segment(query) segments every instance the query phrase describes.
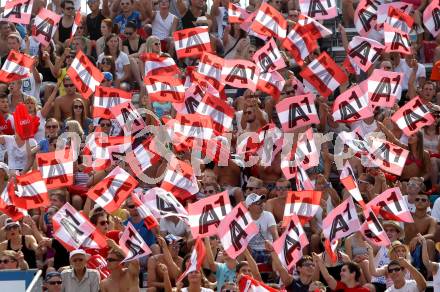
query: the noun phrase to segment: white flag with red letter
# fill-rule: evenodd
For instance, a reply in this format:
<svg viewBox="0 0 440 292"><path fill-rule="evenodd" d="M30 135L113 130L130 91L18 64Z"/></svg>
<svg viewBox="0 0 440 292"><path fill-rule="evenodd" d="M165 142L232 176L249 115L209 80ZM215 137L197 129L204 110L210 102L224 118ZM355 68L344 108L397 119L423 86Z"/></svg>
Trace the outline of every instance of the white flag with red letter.
<svg viewBox="0 0 440 292"><path fill-rule="evenodd" d="M134 260L151 254L151 250L150 249L141 236L134 227L129 221L126 227L119 240L119 245L126 254L125 259L121 262L126 262Z"/></svg>
<svg viewBox="0 0 440 292"><path fill-rule="evenodd" d="M232 122L234 118L234 109L227 103L223 100L208 93L207 93L203 99L199 104L197 108L196 112L202 115L210 116L212 120L214 129L219 135L232 129Z"/></svg>
<svg viewBox="0 0 440 292"><path fill-rule="evenodd" d="M205 52L212 52L209 33L207 26L198 26L200 27L195 27L177 31L173 33L173 37L175 46L176 53L178 58L193 57L199 57Z"/></svg>
<svg viewBox="0 0 440 292"><path fill-rule="evenodd" d="M370 208L377 214L375 215L380 215L386 220L391 220L403 222L410 223L414 222L410 211L405 200L402 195L399 187L395 187L386 190L379 195L372 199L367 205Z"/></svg>
<svg viewBox="0 0 440 292"><path fill-rule="evenodd" d="M284 132L291 132L298 128L309 125L314 124L319 124L319 120L315 104L315 97L311 94L306 94L304 95L294 96L283 100L276 105L276 109L282 128Z"/></svg>
<svg viewBox="0 0 440 292"><path fill-rule="evenodd" d="M206 197L188 205L189 221L193 238L201 238L216 235L218 227L220 223L231 211L231 207L228 192L224 192Z"/></svg>
<svg viewBox="0 0 440 292"><path fill-rule="evenodd" d="M356 208L351 197L350 197L335 208L331 211L328 214L323 220L323 233L325 237L331 242L345 237L355 232L359 231L361 227L360 224L357 213Z"/></svg>
<svg viewBox="0 0 440 292"><path fill-rule="evenodd" d="M391 243L382 225L371 208L367 206L363 208L365 220L361 227L361 231L366 239L371 243L377 246L389 246Z"/></svg>
<svg viewBox="0 0 440 292"><path fill-rule="evenodd" d="M120 104L127 102L131 100L131 93L125 91L120 89L109 87L97 86L96 89L93 100L93 117L98 119L100 118L109 119L113 119L115 118L111 112L111 108Z"/></svg>
<svg viewBox="0 0 440 292"><path fill-rule="evenodd" d="M242 253L247 246L250 240L258 233L259 229L253 220L249 212L245 207L241 201L237 206L236 205L221 222L218 228L218 235L226 253L232 258L235 258Z"/></svg>
<svg viewBox="0 0 440 292"><path fill-rule="evenodd" d="M384 50L384 46L380 43L374 40L362 37L355 36L350 42L348 46L348 55L352 63L358 66L362 71L367 72L372 65L378 60L381 55L382 51Z"/></svg>
<svg viewBox="0 0 440 292"><path fill-rule="evenodd" d="M39 42L44 46L48 46L50 42L53 38L56 31L58 27L58 24L61 18L61 16L45 8L41 8L35 18L32 27L32 36L34 36L38 42Z"/></svg>
<svg viewBox="0 0 440 292"><path fill-rule="evenodd" d="M15 23L19 23L27 26L30 22L33 5L34 0L10 0L5 3L3 12L0 15L0 20Z"/></svg>
<svg viewBox="0 0 440 292"><path fill-rule="evenodd" d="M333 32L325 26L313 18L300 13L299 17L298 22L300 25L299 29L301 34L303 35L310 32L310 36L315 40L317 40L321 38L324 38L333 34Z"/></svg>
<svg viewBox="0 0 440 292"><path fill-rule="evenodd" d="M392 121L396 123L398 127L402 130L405 135L410 136L418 131L422 128L426 126L432 125L435 121L434 117L425 103L418 97L413 98L403 106L396 111L391 118Z"/></svg>
<svg viewBox="0 0 440 292"><path fill-rule="evenodd" d="M222 69L224 65L224 59L208 52L204 52L200 59L197 69L198 76L203 80L212 85L215 89L220 90L224 87L222 80Z"/></svg>
<svg viewBox="0 0 440 292"><path fill-rule="evenodd" d="M411 42L408 33L402 32L401 30L397 29L386 23L384 23L384 34L385 52L391 53L392 52L400 53L406 55L411 54Z"/></svg>
<svg viewBox="0 0 440 292"><path fill-rule="evenodd" d="M258 82L260 71L259 67L255 63L245 60L240 60L224 60L224 64L221 72L222 82L228 85L238 88L245 88L249 89L254 92L256 88Z"/></svg>
<svg viewBox="0 0 440 292"><path fill-rule="evenodd" d="M366 95L363 91L361 86L357 85L352 87L345 91L337 97L333 104L333 111L332 116L335 122L352 122L365 119L373 116L373 111L370 105Z"/></svg>
<svg viewBox="0 0 440 292"><path fill-rule="evenodd" d="M377 9L377 24L383 24L386 20L388 16L388 12L390 7L392 7L401 11L407 14L408 14L412 11L413 5L408 3L402 2L397 1L397 2L384 3L379 5Z"/></svg>
<svg viewBox="0 0 440 292"><path fill-rule="evenodd" d="M265 2L263 2L258 11L254 21L252 23L250 29L255 32L262 35L271 37L275 37L282 40L286 37L287 33L287 22L281 13L277 10Z"/></svg>
<svg viewBox="0 0 440 292"><path fill-rule="evenodd" d="M354 21L356 29L361 36L367 37L371 32L375 30L377 21L377 16L378 8L382 3L377 0L361 0L357 6L354 15Z"/></svg>
<svg viewBox="0 0 440 292"><path fill-rule="evenodd" d="M178 114L194 114L196 111L198 106L203 98L205 94L205 91L196 83L192 83L190 87L186 89L184 98L184 102L180 103L173 103L173 106Z"/></svg>
<svg viewBox="0 0 440 292"><path fill-rule="evenodd" d="M100 85L104 78L103 73L97 68L93 64L81 50L79 50L76 55L75 59L73 60L71 65L67 71L67 74L71 79L73 83L81 95L86 99L87 99L96 91L96 87Z"/></svg>
<svg viewBox="0 0 440 292"><path fill-rule="evenodd" d="M123 130L126 135L130 134L131 135L138 132L146 127L146 125L143 118L131 101L129 101L116 105L110 109L113 115Z"/></svg>
<svg viewBox="0 0 440 292"><path fill-rule="evenodd" d="M53 215L52 220L54 230L53 235L67 250L71 251L79 248L88 237L96 230L95 226L87 220L84 216L68 203L65 203L63 207L59 211Z"/></svg>
<svg viewBox="0 0 440 292"><path fill-rule="evenodd" d="M338 14L336 2L335 0L299 0L299 4L301 12L302 13L317 20L325 20L335 18Z"/></svg>
<svg viewBox="0 0 440 292"><path fill-rule="evenodd" d="M175 216L188 222L188 214L187 210L183 206L176 198L173 194L159 187L155 187L145 192L141 199L144 204L150 209L155 218L164 218L170 216Z"/></svg>
<svg viewBox="0 0 440 292"><path fill-rule="evenodd" d="M302 251L309 243L307 236L302 226L298 217L294 213L288 217L288 223L286 229L283 233L273 244L274 250L277 254L281 262L286 269L291 270L296 263L300 260L303 255Z"/></svg>
<svg viewBox="0 0 440 292"><path fill-rule="evenodd" d="M166 102L183 102L185 91L185 89L181 80L177 78L170 76L164 76L160 75L158 76L145 76L144 81L148 95L151 101Z"/></svg>
<svg viewBox="0 0 440 292"><path fill-rule="evenodd" d="M268 286L263 283L258 281L251 277L243 273L238 284L239 286L239 292L275 292L279 291L279 290L272 288Z"/></svg>
<svg viewBox="0 0 440 292"><path fill-rule="evenodd" d="M202 239L201 238L197 238L192 252L189 261L187 261L187 266L185 272L180 276L176 282L180 282L191 272L197 271L201 271L204 259L206 255L206 251L204 243Z"/></svg>
<svg viewBox="0 0 440 292"><path fill-rule="evenodd" d="M138 212L140 217L143 219L146 226L149 230L159 225L159 224L155 217L152 213L150 209L142 202L139 196L140 195L136 190L131 194L131 198L135 208Z"/></svg>
<svg viewBox="0 0 440 292"><path fill-rule="evenodd" d="M25 54L20 53L12 49L9 53L7 58L0 71L0 82L9 83L18 80L24 79L30 76L32 66L34 65L35 61L33 58Z"/></svg>
<svg viewBox="0 0 440 292"><path fill-rule="evenodd" d="M144 76L166 75L173 76L180 73L180 71L173 58L166 56L161 56L155 53L144 53L139 57L144 63L145 68L144 72Z"/></svg>
<svg viewBox="0 0 440 292"><path fill-rule="evenodd" d="M12 202L16 206L27 210L36 208L41 207L46 207L50 205L47 187L39 170L35 170L33 171L16 177L17 192L11 193Z"/></svg>
<svg viewBox="0 0 440 292"><path fill-rule="evenodd" d="M375 165L385 171L399 176L401 175L404 166L409 153L409 151L398 146L392 143L382 139L372 138L372 142L371 145L368 145L369 156L369 160Z"/></svg>
<svg viewBox="0 0 440 292"><path fill-rule="evenodd" d="M260 73L272 72L277 71L286 67L286 65L282 56L273 38L271 38L269 42L268 42L262 47L254 53L252 59L257 65L260 69Z"/></svg>
<svg viewBox="0 0 440 292"><path fill-rule="evenodd" d="M327 97L343 83L347 82L348 78L331 57L325 52L323 52L315 59L306 66L299 74L310 83L323 97Z"/></svg>
<svg viewBox="0 0 440 292"><path fill-rule="evenodd" d="M73 185L73 163L73 152L68 150L59 150L59 151L44 153L38 153L36 156L36 160L38 168L41 173L47 187L47 189L56 189Z"/></svg>
<svg viewBox="0 0 440 292"><path fill-rule="evenodd" d="M214 137L214 131L211 117L197 113L195 114L189 114L183 115L177 114L175 119L167 121L167 127L170 127L171 134L172 140L173 145L177 147L183 147L192 148L195 140L207 141Z"/></svg>
<svg viewBox="0 0 440 292"><path fill-rule="evenodd" d="M294 59L299 66L303 66L305 58L318 48L318 45L316 41L309 32L305 32L304 27L297 23L291 30L283 42L282 45L290 54Z"/></svg>
<svg viewBox="0 0 440 292"><path fill-rule="evenodd" d="M257 89L263 92L264 92L270 96L277 102L279 99L281 92L282 92L285 85L286 81L280 73L275 71L276 72L267 73L263 73L259 75L259 77L257 85Z"/></svg>
<svg viewBox="0 0 440 292"><path fill-rule="evenodd" d="M288 226L290 220L293 215L298 216L299 219L304 223L313 218L319 209L322 193L321 191L309 190L305 191L289 191L287 196L286 201L283 218L283 226Z"/></svg>
<svg viewBox="0 0 440 292"><path fill-rule="evenodd" d="M377 107L390 108L394 106L396 102L396 100L400 100L401 96L402 89L403 73L399 72L386 71L379 69L375 69L368 79L360 84L363 92L368 92L368 98L373 109Z"/></svg>
<svg viewBox="0 0 440 292"><path fill-rule="evenodd" d="M436 38L440 32L440 3L437 1L431 1L425 8L423 12L423 23L427 30L432 34L434 38Z"/></svg>
<svg viewBox="0 0 440 292"><path fill-rule="evenodd" d="M136 175L138 171L143 172L151 166L159 162L161 158L161 156L152 150L151 144L154 138L150 137L146 139L142 138L141 142L132 145L132 149L127 154L127 158L131 159L132 158L137 161L138 170L134 165L135 164L129 163L130 167Z"/></svg>
<svg viewBox="0 0 440 292"><path fill-rule="evenodd" d="M82 16L81 17L81 12L82 11L78 10L75 15L74 22L72 26L71 34L70 38L70 42L72 41L78 28L81 24Z"/></svg>
<svg viewBox="0 0 440 292"><path fill-rule="evenodd" d="M245 10L247 9L242 8L237 4L235 4L231 2L229 2L228 9L228 23L232 24L235 23L239 24L244 22L249 15L249 13Z"/></svg>
<svg viewBox="0 0 440 292"><path fill-rule="evenodd" d="M128 197L138 184L137 180L134 178L124 170L118 166L110 172L106 177L88 191L86 194L100 206L109 213L111 213L118 209L125 200Z"/></svg>
<svg viewBox="0 0 440 292"><path fill-rule="evenodd" d="M173 157L169 163L163 180L161 186L165 190L171 192L175 197L181 201L184 201L194 196L199 190L198 184L192 168L191 164Z"/></svg>

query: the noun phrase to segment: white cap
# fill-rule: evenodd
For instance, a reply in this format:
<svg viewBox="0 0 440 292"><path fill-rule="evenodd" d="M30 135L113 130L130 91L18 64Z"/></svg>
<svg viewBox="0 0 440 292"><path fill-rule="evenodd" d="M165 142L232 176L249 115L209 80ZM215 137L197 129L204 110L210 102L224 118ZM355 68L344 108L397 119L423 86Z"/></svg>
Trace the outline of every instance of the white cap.
<svg viewBox="0 0 440 292"><path fill-rule="evenodd" d="M88 257L88 254L82 249L78 249L71 251L69 255L69 258L70 260L73 256L78 255L85 255L83 256Z"/></svg>
<svg viewBox="0 0 440 292"><path fill-rule="evenodd" d="M246 207L248 207L257 202L265 198L265 196L263 195L258 195L255 193L250 193L246 198L245 203Z"/></svg>

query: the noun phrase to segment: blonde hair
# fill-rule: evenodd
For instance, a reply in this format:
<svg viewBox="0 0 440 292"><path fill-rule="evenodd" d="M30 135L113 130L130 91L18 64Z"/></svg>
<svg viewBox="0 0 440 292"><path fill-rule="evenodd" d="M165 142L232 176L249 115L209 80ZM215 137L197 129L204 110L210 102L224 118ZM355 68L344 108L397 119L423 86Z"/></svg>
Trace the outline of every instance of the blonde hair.
<svg viewBox="0 0 440 292"><path fill-rule="evenodd" d="M160 42L159 38L155 36L152 36L148 37L145 44L146 46L146 52L149 53L153 53L153 43L156 42Z"/></svg>
<svg viewBox="0 0 440 292"><path fill-rule="evenodd" d="M42 108L38 105L38 102L36 98L32 96L26 95L25 94L24 101L25 104L29 101L33 102L35 106L35 112L36 112Z"/></svg>
<svg viewBox="0 0 440 292"><path fill-rule="evenodd" d="M75 120L70 120L66 122L66 129L68 128L72 128L68 131L77 133L80 137L84 136L84 132L79 122Z"/></svg>

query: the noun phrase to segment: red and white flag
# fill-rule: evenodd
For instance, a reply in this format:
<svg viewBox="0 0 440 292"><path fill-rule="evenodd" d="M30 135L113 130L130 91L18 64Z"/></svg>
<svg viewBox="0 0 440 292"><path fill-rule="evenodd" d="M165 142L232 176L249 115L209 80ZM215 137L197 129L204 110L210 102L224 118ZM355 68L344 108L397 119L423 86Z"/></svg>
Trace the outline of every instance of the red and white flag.
<svg viewBox="0 0 440 292"><path fill-rule="evenodd" d="M298 216L299 219L304 223L308 221L315 216L320 207L320 203L322 194L322 191L308 190L306 191L289 191L287 195L283 218L283 226L288 226L289 222L293 215Z"/></svg>
<svg viewBox="0 0 440 292"><path fill-rule="evenodd" d="M363 92L368 92L368 98L373 109L377 107L386 108L390 108L394 106L397 100L400 100L402 91L403 73L399 72L386 71L379 69L375 69L368 79L360 84L362 88Z"/></svg>
<svg viewBox="0 0 440 292"><path fill-rule="evenodd" d="M311 179L309 177L304 169L303 169L300 165L296 167L292 173L293 176L290 178L294 177L296 178L296 182L297 190L301 191L304 190L313 190L315 189L315 185ZM287 178L285 179L291 179L289 178L285 177Z"/></svg>
<svg viewBox="0 0 440 292"><path fill-rule="evenodd" d="M361 231L365 238L371 243L377 246L389 246L391 243L382 225L371 208L367 206L363 208L365 220L361 227Z"/></svg>
<svg viewBox="0 0 440 292"><path fill-rule="evenodd" d="M166 56L161 56L155 53L145 53L140 56L140 58L144 63L145 68L144 72L144 76L150 76L165 75L170 76L179 75L180 71L173 58Z"/></svg>
<svg viewBox="0 0 440 292"><path fill-rule="evenodd" d="M190 87L186 89L185 93L184 102L180 103L173 103L173 106L177 113L182 114L192 114L196 113L197 108L200 103L205 95L205 91L196 83L192 83Z"/></svg>
<svg viewBox="0 0 440 292"><path fill-rule="evenodd" d="M57 189L63 187L67 187L73 185L74 180L73 179L73 161L73 152L69 150L57 150L59 151L44 153L38 153L36 156L36 160L38 168L44 180L48 190Z"/></svg>
<svg viewBox="0 0 440 292"><path fill-rule="evenodd" d="M300 25L299 29L299 33L303 35L310 32L310 36L315 40L317 40L321 38L324 38L333 34L333 32L322 24L313 18L310 17L303 14L300 14L298 21Z"/></svg>
<svg viewBox="0 0 440 292"><path fill-rule="evenodd" d="M205 115L211 117L213 124L214 129L217 133L221 134L231 130L235 112L233 108L229 104L223 100L208 93L204 97L198 106L196 112L202 115Z"/></svg>
<svg viewBox="0 0 440 292"><path fill-rule="evenodd" d="M413 98L398 110L392 115L391 120L396 123L398 127L402 130L405 135L410 136L417 132L422 128L426 126L432 125L435 121L434 117L425 103L418 97Z"/></svg>
<svg viewBox="0 0 440 292"><path fill-rule="evenodd" d="M433 36L435 38L437 37L440 31L440 3L437 1L431 1L425 8L423 12L423 23L426 28Z"/></svg>
<svg viewBox="0 0 440 292"><path fill-rule="evenodd" d="M141 200L138 193L136 191L131 194L131 198L136 210L138 211L140 217L143 219L146 226L149 230L159 225L158 221L157 220L150 210Z"/></svg>
<svg viewBox="0 0 440 292"><path fill-rule="evenodd" d="M170 128L172 142L175 147L192 148L195 140L201 140L201 142L210 140L211 138L215 136L211 117L203 115L197 113L195 114L189 114L183 115L177 114L175 119L168 121L166 126Z"/></svg>
<svg viewBox="0 0 440 292"><path fill-rule="evenodd" d="M115 118L111 112L111 108L120 104L130 101L132 97L130 93L120 89L109 87L97 86L96 89L93 100L93 117L99 119L99 118L108 119L113 119Z"/></svg>
<svg viewBox="0 0 440 292"><path fill-rule="evenodd" d="M79 248L83 243L97 228L91 223L79 212L73 207L69 203L65 203L63 207L59 211L53 215L52 220L54 230L53 235L68 251L71 251Z"/></svg>
<svg viewBox="0 0 440 292"><path fill-rule="evenodd" d="M9 83L18 80L24 79L30 76L31 70L35 62L33 58L25 54L20 53L12 49L9 53L7 58L0 71L0 82Z"/></svg>
<svg viewBox="0 0 440 292"><path fill-rule="evenodd" d="M235 23L240 24L244 22L249 15L249 13L245 10L247 9L242 8L237 4L235 4L231 2L229 2L228 7L228 23L232 24Z"/></svg>
<svg viewBox="0 0 440 292"><path fill-rule="evenodd" d="M268 42L262 47L254 53L252 59L257 65L260 69L260 73L272 72L277 71L286 67L283 57L280 52L273 38L271 38L269 42Z"/></svg>
<svg viewBox="0 0 440 292"><path fill-rule="evenodd" d="M145 76L144 81L148 95L151 101L166 102L175 102L179 103L184 101L185 89L181 80L177 78L169 76Z"/></svg>
<svg viewBox="0 0 440 292"><path fill-rule="evenodd" d="M384 34L385 52L391 53L393 52L400 53L406 55L411 54L411 42L408 33L403 32L397 29L386 23L384 23Z"/></svg>
<svg viewBox="0 0 440 292"><path fill-rule="evenodd" d="M150 249L136 229L129 221L126 227L119 240L119 245L121 249L125 252L126 256L122 262L127 262L152 254Z"/></svg>
<svg viewBox="0 0 440 292"><path fill-rule="evenodd" d="M368 157L371 162L376 166L387 172L391 173L395 175L400 176L403 170L409 151L398 146L388 141L382 139L372 138L372 143L368 147L369 154Z"/></svg>
<svg viewBox="0 0 440 292"><path fill-rule="evenodd" d="M274 251L276 252L282 264L286 269L291 270L300 259L304 255L302 251L309 243L307 236L302 226L298 217L294 213L288 218L288 222L286 230L283 233L273 244Z"/></svg>
<svg viewBox="0 0 440 292"><path fill-rule="evenodd" d="M82 243L80 248L83 249L89 249L85 251L88 253L91 252L95 252L91 250L102 249L108 246L107 243L107 237L103 234L97 229L95 229L93 233Z"/></svg>
<svg viewBox="0 0 440 292"><path fill-rule="evenodd" d="M360 192L354 173L348 160L347 160L344 165L340 175L340 180L343 185L345 188L358 203L363 207L365 206L365 203Z"/></svg>
<svg viewBox="0 0 440 292"><path fill-rule="evenodd" d="M137 180L134 178L124 170L118 166L117 166L102 180L87 192L87 196L93 200L100 206L109 213L111 213L118 209L125 200L128 197L138 184Z"/></svg>
<svg viewBox="0 0 440 292"><path fill-rule="evenodd" d="M45 8L41 8L35 18L32 27L32 36L39 42L44 46L48 46L50 42L53 38L56 31L58 27L58 24L61 18L61 16Z"/></svg>
<svg viewBox="0 0 440 292"><path fill-rule="evenodd" d="M211 47L209 31L207 26L198 26L200 27L195 27L177 31L173 33L173 37L175 46L176 53L178 58L193 57L199 57L205 52L212 52L212 47Z"/></svg>
<svg viewBox="0 0 440 292"><path fill-rule="evenodd" d="M232 209L227 191L206 197L188 205L189 220L189 224L193 238L202 238L212 236L216 234L220 223L231 211Z"/></svg>
<svg viewBox="0 0 440 292"><path fill-rule="evenodd" d="M259 75L259 77L257 85L257 90L259 90L269 95L270 96L277 102L282 92L286 82L282 75L280 73L275 71L276 72L267 73L263 73Z"/></svg>
<svg viewBox="0 0 440 292"><path fill-rule="evenodd" d="M139 170L132 165L131 163L129 164L133 172L137 174L137 171L143 172L147 169L153 165L157 164L161 160L161 156L152 150L151 143L153 142L153 138L149 137L150 138L144 139L137 145L132 145L132 149L127 153L127 157L131 159L132 158L136 160Z"/></svg>
<svg viewBox="0 0 440 292"><path fill-rule="evenodd" d="M233 87L240 88L244 88L249 89L254 92L256 88L258 82L260 71L259 67L255 63L245 60L237 60L224 60L224 65L221 72L222 82Z"/></svg>
<svg viewBox="0 0 440 292"><path fill-rule="evenodd" d="M185 272L178 278L176 282L180 282L190 273L196 271L200 271L202 270L202 266L206 255L206 251L204 243L202 239L201 238L197 238L192 252L189 261L186 262L187 266Z"/></svg>
<svg viewBox="0 0 440 292"><path fill-rule="evenodd" d="M276 105L276 109L280 123L284 132L291 132L298 128L313 124L319 124L319 120L315 104L315 97L311 93L303 95L295 96L284 99Z"/></svg>
<svg viewBox="0 0 440 292"><path fill-rule="evenodd" d="M46 207L50 205L49 197L47 188L45 183L39 170L35 170L33 171L16 177L17 192L11 193L12 202L16 206L27 210L42 207Z"/></svg>
<svg viewBox="0 0 440 292"><path fill-rule="evenodd" d="M345 91L337 97L333 104L333 109L332 117L335 122L353 122L365 119L374 116L373 111L368 99L365 93L359 85L357 85L352 87Z"/></svg>
<svg viewBox="0 0 440 292"><path fill-rule="evenodd" d="M193 197L199 190L198 184L192 168L191 164L173 157L172 157L171 161L169 161L167 170L166 170L164 178L161 185L161 188L172 193L178 200L182 202L188 199Z"/></svg>
<svg viewBox="0 0 440 292"><path fill-rule="evenodd" d="M173 194L159 187L155 187L145 192L141 199L144 204L148 207L154 216L154 217L158 219L163 218L170 216L175 216L188 222L188 213L184 206L179 202Z"/></svg>
<svg viewBox="0 0 440 292"><path fill-rule="evenodd" d="M377 21L376 19L377 24L383 24L386 20L388 16L388 12L390 7L392 7L401 11L409 15L412 10L413 6L414 5L405 2L401 2L397 1L397 2L384 3L379 5L377 9Z"/></svg>
<svg viewBox="0 0 440 292"><path fill-rule="evenodd" d="M367 207L371 208L376 214L381 216L386 220L392 220L402 222L410 223L414 222L413 218L405 200L402 195L400 188L394 187L387 190L378 195L370 201L367 205Z"/></svg>
<svg viewBox="0 0 440 292"><path fill-rule="evenodd" d="M372 65L378 60L381 55L382 51L384 50L384 46L380 43L374 40L362 37L356 36L349 42L348 48L348 54L350 61L359 67L362 71L367 72Z"/></svg>
<svg viewBox="0 0 440 292"><path fill-rule="evenodd" d="M377 14L378 8L382 3L377 0L361 0L357 6L354 15L354 21L356 29L360 35L360 36L367 37L371 31L375 29L377 21Z"/></svg>
<svg viewBox="0 0 440 292"><path fill-rule="evenodd" d="M226 253L232 258L237 258L244 250L248 245L249 241L259 232L259 228L253 220L249 212L241 201L237 206L235 206L221 222L218 228L218 236Z"/></svg>
<svg viewBox="0 0 440 292"><path fill-rule="evenodd" d="M17 221L24 217L28 215L27 210L19 208L13 204L12 200L15 194L14 181L10 180L6 185L0 194L0 211L5 214L12 219L12 220Z"/></svg>
<svg viewBox="0 0 440 292"><path fill-rule="evenodd" d="M198 78L212 85L215 89L219 90L223 89L224 85L222 81L222 69L224 65L224 59L208 52L204 52L200 59L199 63L197 67Z"/></svg>
<svg viewBox="0 0 440 292"><path fill-rule="evenodd" d="M388 11L388 15L385 22L386 23L399 30L405 33L410 33L410 31L414 23L414 21L412 17L403 11L400 10L400 9L393 6L390 6Z"/></svg>
<svg viewBox="0 0 440 292"><path fill-rule="evenodd" d="M67 71L67 74L71 79L73 83L81 95L86 99L87 99L96 91L96 87L100 85L104 78L103 73L97 68L93 64L81 50L79 50L76 55L75 59L73 60L71 65Z"/></svg>
<svg viewBox="0 0 440 292"><path fill-rule="evenodd" d="M331 57L325 52L323 52L315 59L305 67L303 69L299 74L310 83L323 97L327 97L335 91L340 85L345 83L349 79L346 75L339 67Z"/></svg>
<svg viewBox="0 0 440 292"><path fill-rule="evenodd" d="M0 15L0 20L5 21L27 25L30 23L32 9L34 0L10 0L5 3L3 12Z"/></svg>
<svg viewBox="0 0 440 292"><path fill-rule="evenodd" d="M287 21L280 12L270 5L265 2L263 2L258 11L254 20L254 21L250 27L251 30L259 34L270 37L274 37L282 40L286 37L287 33Z"/></svg>
<svg viewBox="0 0 440 292"><path fill-rule="evenodd" d="M72 42L73 39L78 28L81 24L82 16L81 17L81 12L82 11L78 10L75 15L74 22L72 26L71 34L70 37L70 41L68 42Z"/></svg>
<svg viewBox="0 0 440 292"><path fill-rule="evenodd" d="M258 10L253 11L255 12L250 13L243 23L240 24L240 29L241 29L249 34L248 35L256 37L264 41L266 41L270 38L266 35L264 35L256 32L251 29L251 27L255 20L256 15L257 17Z"/></svg>
<svg viewBox="0 0 440 292"><path fill-rule="evenodd" d="M325 20L335 18L338 14L336 2L335 0L299 0L299 4L301 12L302 13L317 20Z"/></svg>
<svg viewBox="0 0 440 292"><path fill-rule="evenodd" d="M355 205L351 197L344 201L339 205L331 211L328 214L323 220L323 233L325 237L331 242L345 237L351 234L360 230L360 224Z"/></svg>
<svg viewBox="0 0 440 292"><path fill-rule="evenodd" d="M268 286L263 283L258 281L251 277L243 273L238 284L239 286L239 292L275 292L279 291L279 290L272 288Z"/></svg>
<svg viewBox="0 0 440 292"><path fill-rule="evenodd" d="M305 32L304 27L297 23L291 30L287 36L282 43L282 46L288 51L295 61L299 66L303 66L305 58L318 48L318 45L315 38L308 32Z"/></svg>
<svg viewBox="0 0 440 292"><path fill-rule="evenodd" d="M137 132L145 128L146 126L143 118L131 101L129 101L116 105L111 109L112 114L123 129L125 134L130 134L132 135Z"/></svg>

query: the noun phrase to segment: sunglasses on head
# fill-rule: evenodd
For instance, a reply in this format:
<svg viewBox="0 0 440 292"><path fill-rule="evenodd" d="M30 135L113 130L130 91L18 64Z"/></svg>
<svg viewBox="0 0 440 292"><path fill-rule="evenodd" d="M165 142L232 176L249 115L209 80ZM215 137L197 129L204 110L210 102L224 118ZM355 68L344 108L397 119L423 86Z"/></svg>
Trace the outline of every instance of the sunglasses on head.
<svg viewBox="0 0 440 292"><path fill-rule="evenodd" d="M62 281L50 281L46 283L50 284L48 285L62 285Z"/></svg>

